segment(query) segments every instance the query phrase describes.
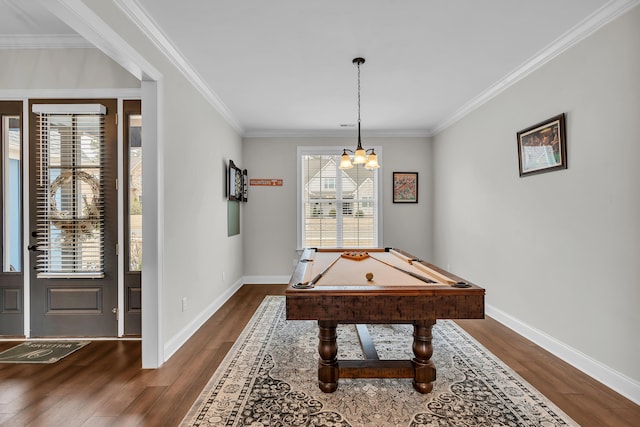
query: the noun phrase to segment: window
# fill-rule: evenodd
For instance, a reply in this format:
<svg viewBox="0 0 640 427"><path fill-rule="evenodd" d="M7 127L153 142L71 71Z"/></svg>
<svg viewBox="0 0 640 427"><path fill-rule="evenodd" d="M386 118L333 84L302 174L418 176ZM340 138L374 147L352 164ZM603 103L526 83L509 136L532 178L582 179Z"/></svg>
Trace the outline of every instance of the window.
<svg viewBox="0 0 640 427"><path fill-rule="evenodd" d="M380 237L378 222L379 213L378 178L378 170L367 170L361 165L345 171L338 168L342 149L322 147L299 147L298 152L299 165L298 236L298 247L333 247L366 248L377 247ZM378 146L375 151L381 151Z"/></svg>
<svg viewBox="0 0 640 427"><path fill-rule="evenodd" d="M0 217L2 221L0 232L2 239L2 272L17 272L22 271L22 226L21 222L22 214L22 204L21 195L22 185L21 181L22 165L21 153L22 149L20 116L11 114L0 114L0 158L2 162L0 166L0 182L3 186Z"/></svg>
<svg viewBox="0 0 640 427"><path fill-rule="evenodd" d="M322 182L324 191L325 190L331 190L335 191L336 187L336 178L334 177L325 177L325 178Z"/></svg>
<svg viewBox="0 0 640 427"><path fill-rule="evenodd" d="M36 165L38 201L37 206L37 247L42 252L38 257L36 268L39 273L38 277L49 277L53 275L102 277L104 269L104 207L102 178L104 166L104 116L107 108L98 104L74 104L70 107L51 104L45 105L33 104L33 112L38 114L37 131Z"/></svg>
<svg viewBox="0 0 640 427"><path fill-rule="evenodd" d="M139 114L132 114L128 116L128 157L127 162L129 171L128 180L129 193L128 196L128 216L129 250L128 254L129 266L129 271L141 271L142 267L142 139L141 135L142 123L142 116Z"/></svg>

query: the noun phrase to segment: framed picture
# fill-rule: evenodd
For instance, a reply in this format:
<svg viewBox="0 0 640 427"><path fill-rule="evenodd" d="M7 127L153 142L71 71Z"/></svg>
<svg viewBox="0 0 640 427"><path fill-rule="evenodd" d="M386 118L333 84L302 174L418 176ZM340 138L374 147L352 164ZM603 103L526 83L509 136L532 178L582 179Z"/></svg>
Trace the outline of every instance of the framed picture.
<svg viewBox="0 0 640 427"><path fill-rule="evenodd" d="M563 113L521 131L517 133L517 140L520 177L552 171L567 168L565 130L565 115Z"/></svg>
<svg viewBox="0 0 640 427"><path fill-rule="evenodd" d="M393 203L418 203L418 172L393 172Z"/></svg>
<svg viewBox="0 0 640 427"><path fill-rule="evenodd" d="M242 170L238 168L232 160L229 161L227 184L228 186L228 200L235 201L242 201L243 199L244 186L243 183L243 174Z"/></svg>
<svg viewBox="0 0 640 427"><path fill-rule="evenodd" d="M244 169L242 174L243 182L242 202L247 202L248 200L248 186L249 182L248 177L248 173L247 169Z"/></svg>

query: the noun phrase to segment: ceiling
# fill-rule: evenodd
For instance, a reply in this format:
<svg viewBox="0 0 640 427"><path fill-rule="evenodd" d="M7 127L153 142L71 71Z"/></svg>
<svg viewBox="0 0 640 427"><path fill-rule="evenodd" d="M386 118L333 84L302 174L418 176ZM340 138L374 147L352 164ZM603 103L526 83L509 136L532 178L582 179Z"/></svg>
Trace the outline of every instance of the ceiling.
<svg viewBox="0 0 640 427"><path fill-rule="evenodd" d="M351 134L357 119L357 70L352 58L363 57L367 60L361 67L361 113L363 134L430 135L445 127L548 59L596 28L603 11L621 0L529 0L327 0L321 1L265 0L117 0L135 6L145 14L194 72L219 99L245 136L292 134ZM32 1L0 0L0 37L48 35L72 36L73 30Z"/></svg>

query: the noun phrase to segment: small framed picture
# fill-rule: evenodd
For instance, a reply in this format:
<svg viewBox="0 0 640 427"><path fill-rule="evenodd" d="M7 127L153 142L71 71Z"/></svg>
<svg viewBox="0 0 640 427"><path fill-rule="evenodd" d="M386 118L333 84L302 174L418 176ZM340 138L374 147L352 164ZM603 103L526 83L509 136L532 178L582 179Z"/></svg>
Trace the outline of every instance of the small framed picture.
<svg viewBox="0 0 640 427"><path fill-rule="evenodd" d="M418 172L393 172L393 203L418 203Z"/></svg>
<svg viewBox="0 0 640 427"><path fill-rule="evenodd" d="M567 168L565 130L565 115L563 113L521 131L517 133L517 140L520 177L552 171Z"/></svg>

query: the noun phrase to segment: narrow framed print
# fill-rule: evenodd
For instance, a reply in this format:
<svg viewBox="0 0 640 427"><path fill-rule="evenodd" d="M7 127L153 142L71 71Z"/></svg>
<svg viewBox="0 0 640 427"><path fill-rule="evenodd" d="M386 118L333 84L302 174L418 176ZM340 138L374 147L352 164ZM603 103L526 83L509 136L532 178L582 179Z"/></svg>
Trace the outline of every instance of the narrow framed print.
<svg viewBox="0 0 640 427"><path fill-rule="evenodd" d="M242 172L242 184L243 182L242 201L247 203L248 199L248 187L249 183L248 176L248 172L245 168Z"/></svg>
<svg viewBox="0 0 640 427"><path fill-rule="evenodd" d="M517 133L517 140L520 177L552 171L567 168L565 130L565 114L563 113L525 129Z"/></svg>
<svg viewBox="0 0 640 427"><path fill-rule="evenodd" d="M232 160L229 160L228 172L227 179L227 186L228 200L233 201L242 201L243 197L243 175L242 170L238 168Z"/></svg>
<svg viewBox="0 0 640 427"><path fill-rule="evenodd" d="M393 203L418 203L418 172L393 172Z"/></svg>

